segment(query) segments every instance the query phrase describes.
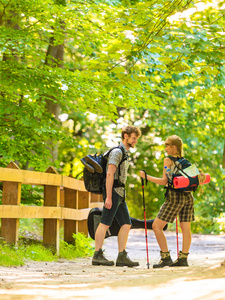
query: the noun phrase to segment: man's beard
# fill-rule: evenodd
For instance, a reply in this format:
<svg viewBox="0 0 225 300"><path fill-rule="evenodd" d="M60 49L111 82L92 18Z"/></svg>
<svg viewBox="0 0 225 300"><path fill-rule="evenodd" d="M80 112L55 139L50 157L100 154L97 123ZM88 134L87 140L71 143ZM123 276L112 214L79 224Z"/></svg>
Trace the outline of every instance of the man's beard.
<svg viewBox="0 0 225 300"><path fill-rule="evenodd" d="M129 147L133 148L134 146L131 145L133 144L127 143Z"/></svg>

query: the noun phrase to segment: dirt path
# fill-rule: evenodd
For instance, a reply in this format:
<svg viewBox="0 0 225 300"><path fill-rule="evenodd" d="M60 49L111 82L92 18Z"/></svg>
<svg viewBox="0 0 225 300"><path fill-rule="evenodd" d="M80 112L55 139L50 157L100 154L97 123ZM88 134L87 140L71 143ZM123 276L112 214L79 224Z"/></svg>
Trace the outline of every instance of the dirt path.
<svg viewBox="0 0 225 300"><path fill-rule="evenodd" d="M132 230L129 237L127 250L131 259L134 259L140 262L140 266L136 268L104 267L101 266L95 267L91 265L91 258L81 259L74 261L66 261L62 260L56 263L30 262L23 267L11 268L0 267L0 300L17 299L32 299L36 300L45 299L96 299L100 300L121 299L150 299L165 300L175 299L189 300L193 299L200 300L220 300L225 299L225 267L222 263L225 259L225 235L218 236L204 235L194 235L189 257L189 268L167 268L156 270L152 268L152 264L159 261L159 253L157 244L152 231L148 231L149 252L150 262L150 268L147 270L146 261L146 253L144 231L140 230ZM115 260L117 255L117 241L114 236L105 240L104 246L106 251L106 256L110 259ZM171 251L172 258L176 259L176 238L174 233L167 232L168 244Z"/></svg>

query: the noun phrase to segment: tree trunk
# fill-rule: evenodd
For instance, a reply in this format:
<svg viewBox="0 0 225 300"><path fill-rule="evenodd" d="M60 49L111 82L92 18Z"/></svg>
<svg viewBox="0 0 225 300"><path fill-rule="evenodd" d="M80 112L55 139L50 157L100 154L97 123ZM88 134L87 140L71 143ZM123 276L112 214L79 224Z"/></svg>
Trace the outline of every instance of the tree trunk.
<svg viewBox="0 0 225 300"><path fill-rule="evenodd" d="M60 45L55 45L55 39L53 35L50 39L50 41L47 52L45 61L45 65L51 66L52 68L56 67L61 68L63 68L64 47L64 42ZM54 115L54 116L57 120L59 117L60 111L60 107L58 103L57 102L57 98L54 102L55 97L50 97L54 100L47 100L46 103L46 108L49 113ZM52 162L54 162L58 157L58 143L53 143L55 142L50 140L49 143L49 147L51 152L52 158ZM64 31L64 27L62 26L61 25L62 31Z"/></svg>
<svg viewBox="0 0 225 300"><path fill-rule="evenodd" d="M10 49L9 49L12 54L13 55L9 55L4 53L3 56L3 61L12 60L18 61L19 60L17 52L18 51L12 48ZM7 27L11 27L16 30L20 30L20 28L18 24L14 24L14 26L11 19L6 19L8 20L4 22L4 25ZM10 12L11 16L15 16L16 14L15 12L11 11Z"/></svg>

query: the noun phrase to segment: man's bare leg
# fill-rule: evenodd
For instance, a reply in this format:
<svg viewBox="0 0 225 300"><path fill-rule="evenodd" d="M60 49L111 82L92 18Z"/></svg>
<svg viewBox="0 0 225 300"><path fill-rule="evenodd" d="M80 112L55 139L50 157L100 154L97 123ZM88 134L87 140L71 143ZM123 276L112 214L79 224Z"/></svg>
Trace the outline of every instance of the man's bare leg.
<svg viewBox="0 0 225 300"><path fill-rule="evenodd" d="M118 248L119 252L124 252L122 251L126 249L126 246L131 225L127 224L126 224L122 226L121 227L118 234Z"/></svg>
<svg viewBox="0 0 225 300"><path fill-rule="evenodd" d="M95 236L95 251L99 251L99 249L102 249L106 233L109 227L110 226L100 223L99 224L96 231Z"/></svg>

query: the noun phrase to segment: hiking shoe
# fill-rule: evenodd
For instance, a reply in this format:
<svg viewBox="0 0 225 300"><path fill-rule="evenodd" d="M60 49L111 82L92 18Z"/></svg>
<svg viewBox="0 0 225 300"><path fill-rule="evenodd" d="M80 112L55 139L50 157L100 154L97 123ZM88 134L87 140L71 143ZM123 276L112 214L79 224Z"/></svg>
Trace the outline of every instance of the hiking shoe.
<svg viewBox="0 0 225 300"><path fill-rule="evenodd" d="M177 259L174 263L169 266L171 267L186 266L188 267L189 266L187 260L188 254L190 253L183 253L181 250L179 253L179 257Z"/></svg>
<svg viewBox="0 0 225 300"><path fill-rule="evenodd" d="M88 164L92 166L97 173L102 173L103 171L103 170L100 164L91 157L91 155L87 155L86 157L85 155L85 159L88 163Z"/></svg>
<svg viewBox="0 0 225 300"><path fill-rule="evenodd" d="M125 266L132 267L139 266L139 264L140 263L131 261L127 254L127 253L124 249L124 251L119 253L116 261L116 266L121 266L121 267Z"/></svg>
<svg viewBox="0 0 225 300"><path fill-rule="evenodd" d="M103 254L103 250L101 249L98 250L100 251L95 251L92 261L92 265L97 265L112 266L114 265L114 262L112 261L107 260Z"/></svg>
<svg viewBox="0 0 225 300"><path fill-rule="evenodd" d="M95 171L95 169L90 165L89 165L85 159L86 158L83 158L79 160L84 164L85 168L87 168L88 171L92 173L96 172Z"/></svg>
<svg viewBox="0 0 225 300"><path fill-rule="evenodd" d="M164 252L160 251L161 259L159 263L157 264L155 264L154 263L153 268L162 268L166 266L170 266L173 262L170 256L170 252Z"/></svg>

